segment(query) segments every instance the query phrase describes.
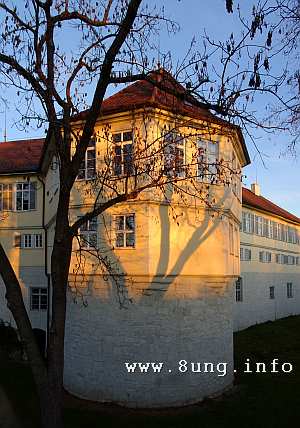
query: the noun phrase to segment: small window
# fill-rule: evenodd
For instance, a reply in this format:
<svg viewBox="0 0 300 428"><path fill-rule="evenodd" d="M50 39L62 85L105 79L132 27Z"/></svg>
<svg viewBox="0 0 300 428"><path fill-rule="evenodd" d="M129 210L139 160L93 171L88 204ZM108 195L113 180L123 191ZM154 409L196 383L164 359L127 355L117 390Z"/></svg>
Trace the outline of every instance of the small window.
<svg viewBox="0 0 300 428"><path fill-rule="evenodd" d="M239 239L238 241L239 236L238 232L238 228L236 225L234 228L234 254L237 258L239 255Z"/></svg>
<svg viewBox="0 0 300 428"><path fill-rule="evenodd" d="M287 298L293 298L293 284L291 283L287 283Z"/></svg>
<svg viewBox="0 0 300 428"><path fill-rule="evenodd" d="M248 212L243 212L242 215L242 225L241 230L246 233L252 234L254 233L255 225L255 215Z"/></svg>
<svg viewBox="0 0 300 428"><path fill-rule="evenodd" d="M251 250L246 248L242 248L241 246L240 251L240 257L241 261L251 261L252 253L251 255Z"/></svg>
<svg viewBox="0 0 300 428"><path fill-rule="evenodd" d="M229 223L229 248L230 254L234 254L234 228L232 223Z"/></svg>
<svg viewBox="0 0 300 428"><path fill-rule="evenodd" d="M42 248L43 245L42 234L35 234L34 238L35 240L35 248Z"/></svg>
<svg viewBox="0 0 300 428"><path fill-rule="evenodd" d="M77 179L85 180L89 180L95 178L96 174L96 152L95 139L91 139L91 140L85 153L84 160L83 160L78 173Z"/></svg>
<svg viewBox="0 0 300 428"><path fill-rule="evenodd" d="M175 175L173 176L183 177L185 172L184 170L185 162L185 140L183 136L173 130L165 133L164 138L164 167L166 175Z"/></svg>
<svg viewBox="0 0 300 428"><path fill-rule="evenodd" d="M127 215L117 215L115 218L116 241L116 248L135 248L135 214L129 214Z"/></svg>
<svg viewBox="0 0 300 428"><path fill-rule="evenodd" d="M1 184L0 182L0 211L11 211L13 208L12 187L12 184Z"/></svg>
<svg viewBox="0 0 300 428"><path fill-rule="evenodd" d="M33 244L34 240L33 242L32 235L30 234L24 234L23 237L23 248L33 248L34 245Z"/></svg>
<svg viewBox="0 0 300 428"><path fill-rule="evenodd" d="M271 299L275 299L275 288L274 286L270 286L269 289L269 298Z"/></svg>
<svg viewBox="0 0 300 428"><path fill-rule="evenodd" d="M260 251L259 254L259 261L263 263L271 263L272 261L272 253L267 251Z"/></svg>
<svg viewBox="0 0 300 428"><path fill-rule="evenodd" d="M42 248L43 246L43 241L42 234L22 234L21 237L21 247L25 249L30 248Z"/></svg>
<svg viewBox="0 0 300 428"><path fill-rule="evenodd" d="M34 182L32 183L17 183L16 186L16 210L18 211L22 211L35 210L36 208L36 183Z"/></svg>
<svg viewBox="0 0 300 428"><path fill-rule="evenodd" d="M114 146L113 148L114 152L113 167L115 175L133 175L133 131L127 131L123 132L114 133L112 136Z"/></svg>
<svg viewBox="0 0 300 428"><path fill-rule="evenodd" d="M199 180L206 182L213 183L217 181L217 174L218 170L217 166L219 154L219 147L218 142L214 142L207 140L197 140L197 176Z"/></svg>
<svg viewBox="0 0 300 428"><path fill-rule="evenodd" d="M93 248L96 249L97 247L97 219L95 216L93 219L89 220L80 227L79 232L80 245L82 249L89 249Z"/></svg>
<svg viewBox="0 0 300 428"><path fill-rule="evenodd" d="M236 302L242 302L243 300L243 284L242 277L239 277L237 281L236 282L235 288L236 294Z"/></svg>
<svg viewBox="0 0 300 428"><path fill-rule="evenodd" d="M238 177L237 172L238 174L237 160L235 152L233 150L232 155L232 185L233 191L236 195L237 194L238 186Z"/></svg>
<svg viewBox="0 0 300 428"><path fill-rule="evenodd" d="M30 287L30 310L35 311L43 311L47 310L48 306L48 295L47 288L37 287Z"/></svg>

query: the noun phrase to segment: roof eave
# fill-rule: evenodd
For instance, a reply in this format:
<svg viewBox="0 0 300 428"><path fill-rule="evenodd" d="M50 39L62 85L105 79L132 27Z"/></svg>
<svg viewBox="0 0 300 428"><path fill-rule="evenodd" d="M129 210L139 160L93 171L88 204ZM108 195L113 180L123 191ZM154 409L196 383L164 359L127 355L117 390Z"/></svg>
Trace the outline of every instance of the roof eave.
<svg viewBox="0 0 300 428"><path fill-rule="evenodd" d="M242 206L251 209L255 209L255 210L265 214L274 216L275 217L290 223L300 226L300 221L294 220L291 219L280 215L275 213L270 210L267 210L248 203L242 202Z"/></svg>

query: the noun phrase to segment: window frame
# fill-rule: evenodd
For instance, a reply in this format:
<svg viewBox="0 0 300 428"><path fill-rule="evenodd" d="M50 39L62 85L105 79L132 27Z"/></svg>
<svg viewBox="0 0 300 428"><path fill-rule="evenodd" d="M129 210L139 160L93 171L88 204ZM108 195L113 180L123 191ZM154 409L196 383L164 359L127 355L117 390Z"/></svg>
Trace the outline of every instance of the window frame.
<svg viewBox="0 0 300 428"><path fill-rule="evenodd" d="M136 214L133 212L129 213L125 213L115 214L113 219L114 223L114 249L135 249L136 247ZM132 231L130 230L126 230L126 217L130 217L133 216L134 220L134 226ZM128 246L126 245L127 241L127 238L126 240L128 234L133 234L134 244L133 246L129 245ZM118 217L123 217L123 225L124 225L123 229L119 229L117 228L118 220L117 222ZM118 246L117 244L118 234L123 234L123 246Z"/></svg>
<svg viewBox="0 0 300 428"><path fill-rule="evenodd" d="M235 255L234 252L234 226L230 221L229 224L229 249L230 255Z"/></svg>
<svg viewBox="0 0 300 428"><path fill-rule="evenodd" d="M292 298L294 297L293 288L293 283L291 282L287 282L286 286L287 285L286 291L287 289L287 298Z"/></svg>
<svg viewBox="0 0 300 428"><path fill-rule="evenodd" d="M184 178L186 174L185 167L186 169L186 138L182 133L178 132L174 129L168 131L164 131L163 136L163 159L164 165L165 175L172 176L180 178ZM176 155L181 152L180 156Z"/></svg>
<svg viewBox="0 0 300 428"><path fill-rule="evenodd" d="M30 311L39 312L44 312L48 310L48 303L49 305L48 296L48 291L47 287L29 287L29 293ZM46 297L46 304L42 302L42 297ZM33 302L34 297L38 297L38 302Z"/></svg>
<svg viewBox="0 0 300 428"><path fill-rule="evenodd" d="M243 302L244 298L243 293L243 279L241 276L236 280L235 285L235 301L238 302Z"/></svg>
<svg viewBox="0 0 300 428"><path fill-rule="evenodd" d="M197 155L196 158L197 159L196 164L196 176L197 180L201 182L213 184L217 184L218 180L217 176L218 172L217 164L219 160L220 156L220 152L219 141L214 141L202 138L198 138L196 142ZM204 154L200 154L199 151L204 148L200 146L201 143L205 145ZM214 153L209 150L210 145L215 148ZM212 156L215 156L214 161L211 163L209 158ZM203 167L202 172L204 170L205 172L200 173L200 165ZM215 169L210 173L210 168ZM200 157L205 158L200 161L199 162Z"/></svg>
<svg viewBox="0 0 300 428"><path fill-rule="evenodd" d="M16 182L15 185L15 196L14 194L15 209L14 211L18 212L22 212L33 211L37 210L37 184L36 182L32 182L28 181L30 182ZM28 192L28 209L24 209L24 192ZM18 209L18 193L21 193L21 205L22 209ZM32 192L34 195L34 207L32 207L31 202L32 202L31 198ZM28 185L28 190L24 190L24 186L25 186ZM22 188L18 190L18 186L22 186ZM33 187L33 190L31 190L31 187Z"/></svg>
<svg viewBox="0 0 300 428"><path fill-rule="evenodd" d="M94 180L97 174L97 162L96 141L96 137L94 137L90 139L89 144L85 152L83 161L79 168L78 173L76 180L79 181L85 181ZM94 152L94 156L93 161L94 159L94 168L89 168L88 167L88 162L92 159L88 159L88 156L90 152ZM92 169L94 170L94 172L93 176L89 177L88 176L87 172ZM84 177L79 177L79 171L84 171ZM84 168L81 167L84 162ZM92 145L90 144L93 143Z"/></svg>
<svg viewBox="0 0 300 428"><path fill-rule="evenodd" d="M42 249L43 247L43 234L41 233L25 233L20 235L20 247L18 248L25 249ZM29 236L30 244L32 245L25 245L26 241L26 238L27 240ZM41 245L36 245L37 243L37 239L39 239L41 243Z"/></svg>
<svg viewBox="0 0 300 428"><path fill-rule="evenodd" d="M134 173L134 164L133 160L134 148L134 132L132 128L127 130L112 132L112 136L113 158L113 175L117 177L132 176ZM115 147L120 147L121 162L118 164L121 169L120 173L116 173L116 160L117 156L115 151ZM126 152L124 156L124 146L128 145L131 147L130 156L130 163L127 164L125 160ZM124 134L131 133L131 140L124 140ZM114 141L114 136L119 134L121 135L121 141ZM130 165L129 171L125 171L125 165Z"/></svg>
<svg viewBox="0 0 300 428"><path fill-rule="evenodd" d="M79 227L78 234L80 249L85 250L96 250L98 246L98 220L97 216L89 220ZM91 236L95 238L95 245L91 244L92 240L90 240ZM92 224L94 228L90 228L91 226ZM82 237L84 237L84 240L82 240Z"/></svg>
<svg viewBox="0 0 300 428"><path fill-rule="evenodd" d="M14 187L12 183L0 183L0 212L7 211L13 211L14 208L13 205L14 200L13 199ZM8 201L9 208L5 207L4 209L4 201L6 200L4 196L7 191L8 197L7 199ZM7 188L6 190L4 189Z"/></svg>
<svg viewBox="0 0 300 428"><path fill-rule="evenodd" d="M251 249L246 248L244 247L240 247L240 260L243 261L251 261L252 259L252 253Z"/></svg>
<svg viewBox="0 0 300 428"><path fill-rule="evenodd" d="M262 250L264 251L259 251L259 261L262 263L272 263L273 259L272 261L273 257L272 252Z"/></svg>

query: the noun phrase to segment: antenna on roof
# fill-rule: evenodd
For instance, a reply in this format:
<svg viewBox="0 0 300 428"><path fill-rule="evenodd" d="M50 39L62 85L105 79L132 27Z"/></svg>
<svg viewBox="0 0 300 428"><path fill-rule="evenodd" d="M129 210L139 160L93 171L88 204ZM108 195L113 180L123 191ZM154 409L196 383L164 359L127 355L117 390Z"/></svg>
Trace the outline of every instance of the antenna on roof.
<svg viewBox="0 0 300 428"><path fill-rule="evenodd" d="M157 69L159 70L161 68L160 57L160 36L158 33L158 40L157 55Z"/></svg>
<svg viewBox="0 0 300 428"><path fill-rule="evenodd" d="M5 117L4 132L4 142L7 142L7 131L6 116L6 104L5 106Z"/></svg>

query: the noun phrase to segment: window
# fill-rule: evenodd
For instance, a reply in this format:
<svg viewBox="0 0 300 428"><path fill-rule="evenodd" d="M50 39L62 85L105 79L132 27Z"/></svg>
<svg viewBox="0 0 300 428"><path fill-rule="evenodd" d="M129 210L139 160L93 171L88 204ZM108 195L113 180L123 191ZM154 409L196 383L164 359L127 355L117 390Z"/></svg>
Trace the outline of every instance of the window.
<svg viewBox="0 0 300 428"><path fill-rule="evenodd" d="M19 211L25 211L32 210L36 209L36 183L34 182L32 183L17 183L16 186L16 210Z"/></svg>
<svg viewBox="0 0 300 428"><path fill-rule="evenodd" d="M127 215L117 215L115 218L116 241L116 247L120 248L135 247L135 214L129 214Z"/></svg>
<svg viewBox="0 0 300 428"><path fill-rule="evenodd" d="M131 130L126 132L119 132L112 135L114 146L114 175L133 175L133 133Z"/></svg>
<svg viewBox="0 0 300 428"><path fill-rule="evenodd" d="M165 133L163 142L164 146L163 148L164 152L164 167L166 175L175 175L180 177L184 176L185 154L185 142L184 138L181 134L177 133L173 130Z"/></svg>
<svg viewBox="0 0 300 428"><path fill-rule="evenodd" d="M277 222L273 222L273 239L278 240L278 224Z"/></svg>
<svg viewBox="0 0 300 428"><path fill-rule="evenodd" d="M35 242L35 248L42 248L43 244L42 238L42 234L37 234L34 236Z"/></svg>
<svg viewBox="0 0 300 428"><path fill-rule="evenodd" d="M197 148L198 152L197 159L197 176L200 180L212 183L217 181L217 165L219 153L219 147L218 142L214 142L207 140L197 140Z"/></svg>
<svg viewBox="0 0 300 428"><path fill-rule="evenodd" d="M251 233L251 235L254 231L254 215L248 212L243 212L242 215L242 230L247 233Z"/></svg>
<svg viewBox="0 0 300 428"><path fill-rule="evenodd" d="M298 258L294 256L282 254L276 254L276 263L280 264L293 265L300 263L298 262L297 261Z"/></svg>
<svg viewBox="0 0 300 428"><path fill-rule="evenodd" d="M264 235L263 234L263 218L260 216L255 216L255 233L260 236Z"/></svg>
<svg viewBox="0 0 300 428"><path fill-rule="evenodd" d="M93 219L89 220L81 226L79 230L79 234L80 244L81 248L86 249L93 248L97 248L97 219L95 216Z"/></svg>
<svg viewBox="0 0 300 428"><path fill-rule="evenodd" d="M22 234L19 241L21 245L17 245L17 241L15 241L15 246L20 246L25 249L28 248L41 248L43 247L43 243L42 234Z"/></svg>
<svg viewBox="0 0 300 428"><path fill-rule="evenodd" d="M33 248L33 242L32 235L30 234L26 234L24 235L23 236L23 248Z"/></svg>
<svg viewBox="0 0 300 428"><path fill-rule="evenodd" d="M263 219L263 236L269 238L270 236L270 221L268 219L264 218Z"/></svg>
<svg viewBox="0 0 300 428"><path fill-rule="evenodd" d="M12 194L12 184L0 184L0 211L5 211L11 210L13 209Z"/></svg>
<svg viewBox="0 0 300 428"><path fill-rule="evenodd" d="M276 254L276 263L281 264L283 263L283 257L282 256L284 255L280 254Z"/></svg>
<svg viewBox="0 0 300 428"><path fill-rule="evenodd" d="M269 289L269 298L271 299L275 299L275 288L274 286L270 286Z"/></svg>
<svg viewBox="0 0 300 428"><path fill-rule="evenodd" d="M232 224L230 222L229 224L229 246L230 254L234 254L234 235L233 237L234 233L234 229Z"/></svg>
<svg viewBox="0 0 300 428"><path fill-rule="evenodd" d="M236 302L242 302L243 300L243 284L242 277L239 277L237 281L236 282L235 288L236 294Z"/></svg>
<svg viewBox="0 0 300 428"><path fill-rule="evenodd" d="M238 188L239 177L238 164L237 158L235 153L233 150L232 155L232 181L233 185L232 185L234 193L237 194Z"/></svg>
<svg viewBox="0 0 300 428"><path fill-rule="evenodd" d="M240 230L246 233L254 233L257 235L266 237L271 239L278 240L295 244L299 244L300 243L298 230L295 228L281 224L263 217L252 214L246 211L242 211L242 218Z"/></svg>
<svg viewBox="0 0 300 428"><path fill-rule="evenodd" d="M43 311L47 310L48 306L48 295L47 288L37 287L30 287L30 310L35 311Z"/></svg>
<svg viewBox="0 0 300 428"><path fill-rule="evenodd" d="M78 174L77 179L87 180L95 178L96 172L96 152L95 139L92 139L89 143L88 147L85 153L85 156L79 169L79 173Z"/></svg>
<svg viewBox="0 0 300 428"><path fill-rule="evenodd" d="M291 283L287 283L287 298L293 298L293 284Z"/></svg>
<svg viewBox="0 0 300 428"><path fill-rule="evenodd" d="M250 261L251 259L251 250L246 248L242 248L241 246L240 251L240 257L241 261Z"/></svg>
<svg viewBox="0 0 300 428"><path fill-rule="evenodd" d="M272 259L272 253L270 252L264 251L260 251L259 254L259 261L265 263L271 263Z"/></svg>
<svg viewBox="0 0 300 428"><path fill-rule="evenodd" d="M239 242L239 238L238 229L235 225L234 230L234 254L237 258L239 255L239 246L240 248Z"/></svg>

